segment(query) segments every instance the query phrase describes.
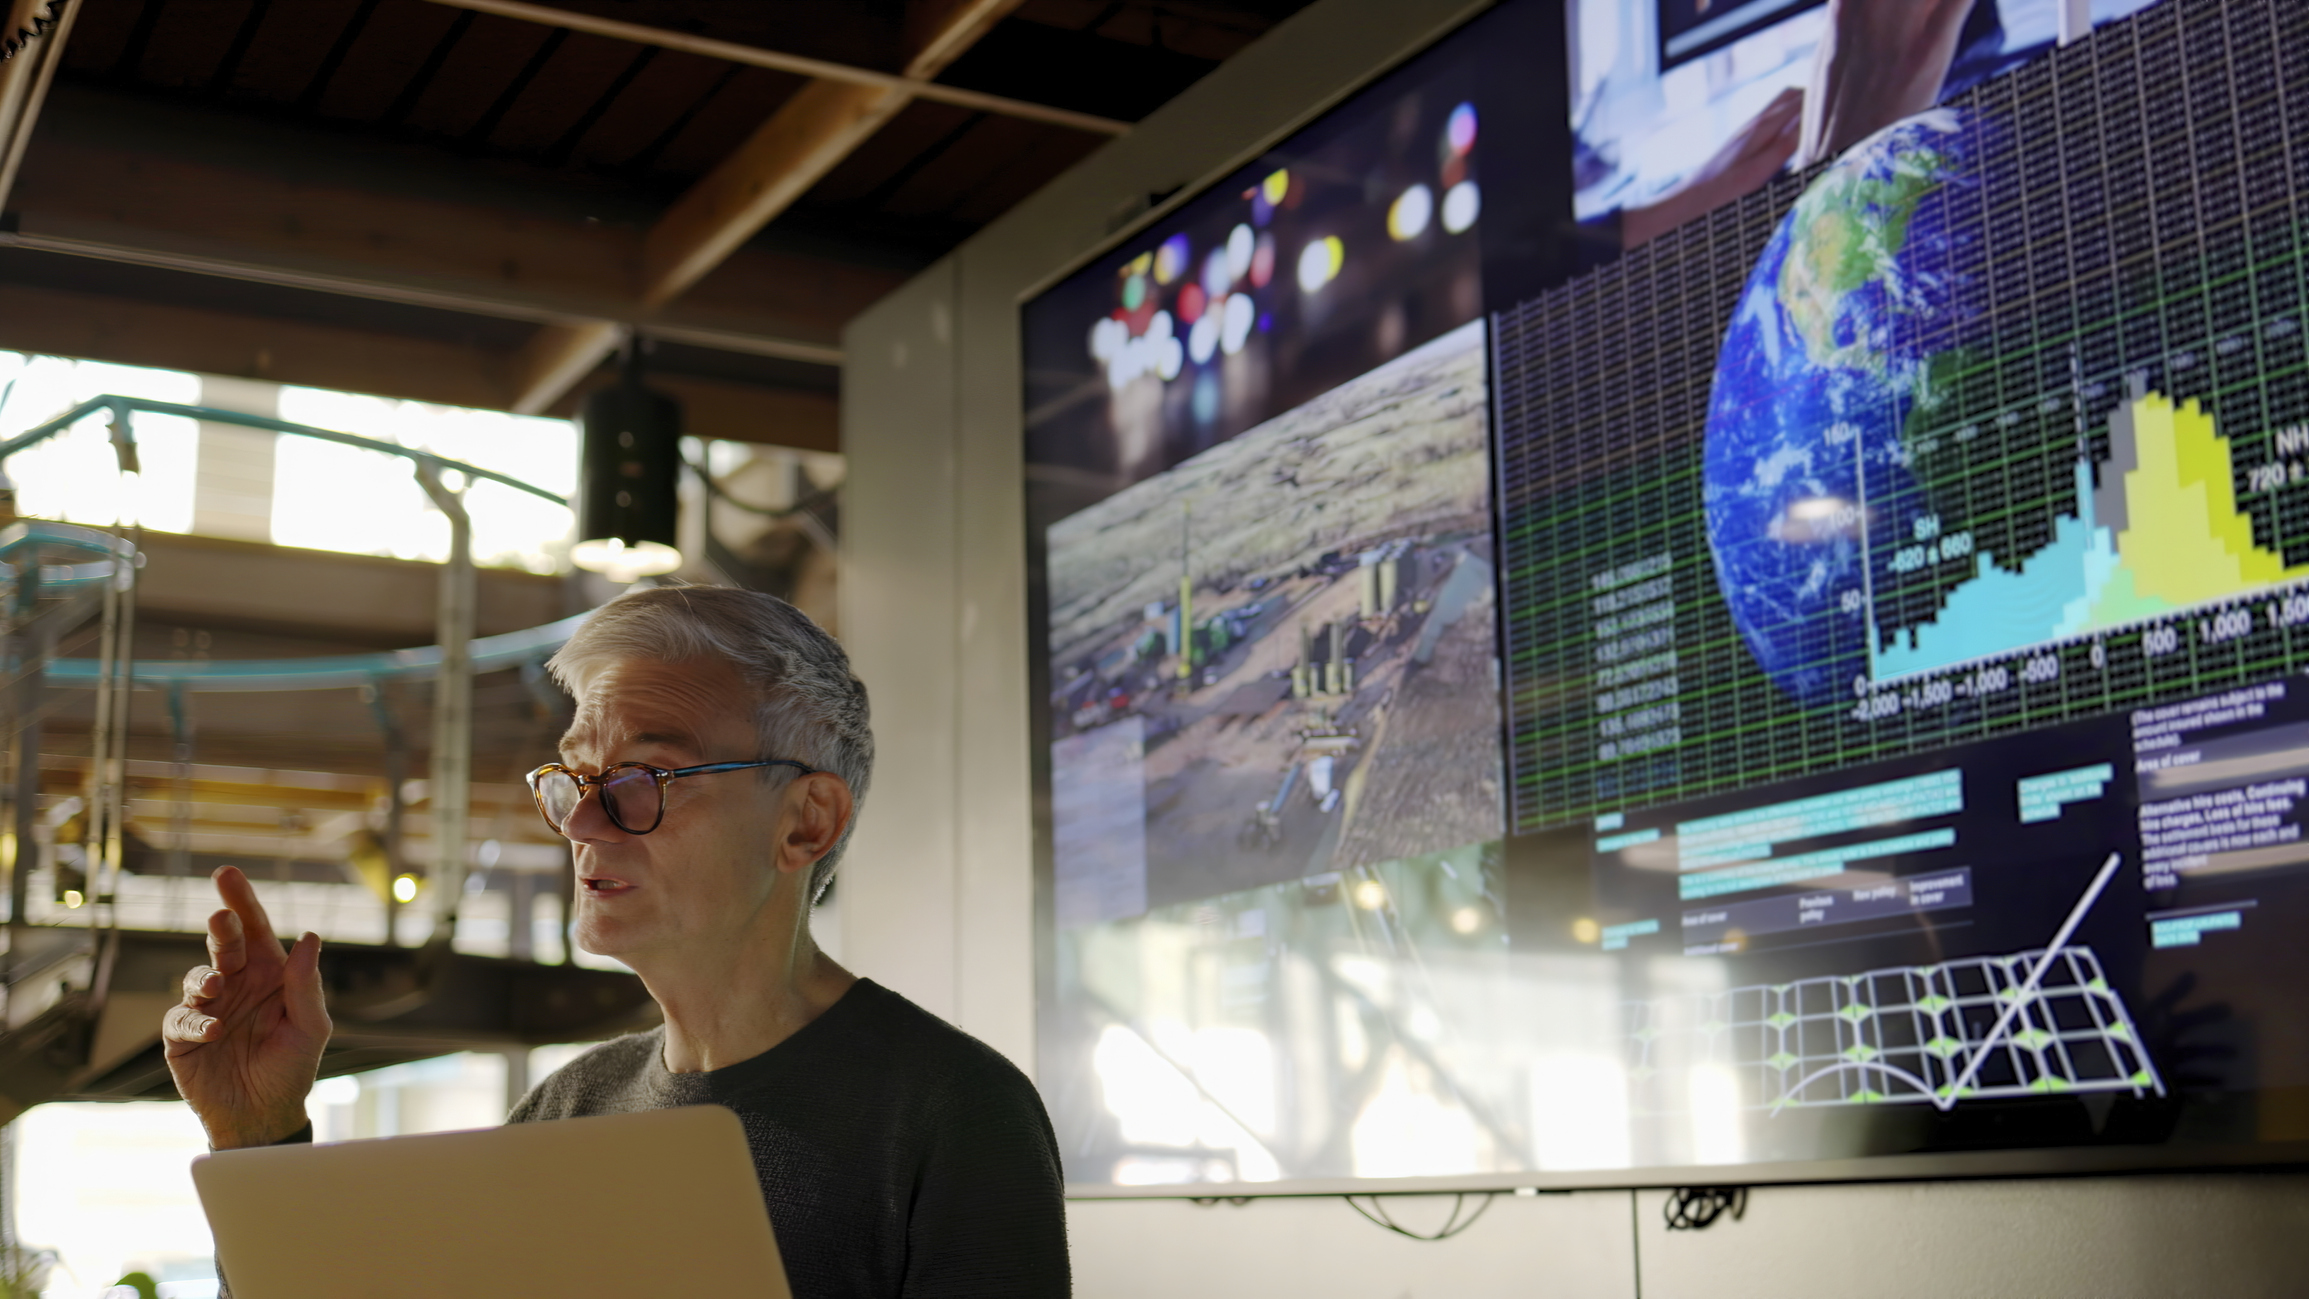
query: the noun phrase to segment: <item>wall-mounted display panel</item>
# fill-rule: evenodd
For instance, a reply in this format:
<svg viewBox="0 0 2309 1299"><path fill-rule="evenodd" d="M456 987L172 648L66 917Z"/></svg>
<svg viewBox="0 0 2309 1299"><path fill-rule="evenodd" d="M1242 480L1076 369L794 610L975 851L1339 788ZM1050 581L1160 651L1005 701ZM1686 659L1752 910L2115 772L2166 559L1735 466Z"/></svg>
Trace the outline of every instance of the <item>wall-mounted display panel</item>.
<svg viewBox="0 0 2309 1299"><path fill-rule="evenodd" d="M2276 0L1814 6L1507 0L1132 233L1024 306L1042 934L1038 1074L1080 1193L1719 1181L2197 1164L2309 1156L2309 1018L2290 935L2309 923L2309 739L2309 471L2301 199L2309 181L2308 17Z"/></svg>

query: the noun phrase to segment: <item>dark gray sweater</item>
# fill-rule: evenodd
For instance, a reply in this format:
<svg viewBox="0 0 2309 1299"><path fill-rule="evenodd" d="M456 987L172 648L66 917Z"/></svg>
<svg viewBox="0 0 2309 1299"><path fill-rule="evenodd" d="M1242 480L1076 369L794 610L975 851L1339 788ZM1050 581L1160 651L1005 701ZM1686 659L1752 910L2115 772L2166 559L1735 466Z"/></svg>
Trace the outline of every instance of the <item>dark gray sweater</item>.
<svg viewBox="0 0 2309 1299"><path fill-rule="evenodd" d="M820 1017L763 1055L706 1073L672 1074L663 1067L663 1027L599 1045L545 1080L518 1105L508 1121L519 1122L630 1112L692 1104L719 1104L734 1110L743 1122L795 1299L1040 1299L1070 1294L1060 1163L1048 1118L1031 1083L999 1053L878 984L862 979Z"/></svg>

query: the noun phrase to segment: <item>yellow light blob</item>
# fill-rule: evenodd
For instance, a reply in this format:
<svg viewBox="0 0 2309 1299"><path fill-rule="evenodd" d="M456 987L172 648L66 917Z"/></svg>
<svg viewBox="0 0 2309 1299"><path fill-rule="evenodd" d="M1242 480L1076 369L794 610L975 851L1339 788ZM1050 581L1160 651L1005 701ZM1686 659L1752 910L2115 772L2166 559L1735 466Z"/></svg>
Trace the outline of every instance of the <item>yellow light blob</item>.
<svg viewBox="0 0 2309 1299"><path fill-rule="evenodd" d="M1343 265L1344 257L1343 242L1336 236L1328 236L1311 242L1302 249L1297 268L1297 279L1302 292L1312 294L1319 291L1336 277Z"/></svg>
<svg viewBox="0 0 2309 1299"><path fill-rule="evenodd" d="M1289 187L1289 174L1287 169L1280 169L1267 176L1262 183L1262 194L1270 205L1280 205L1287 195Z"/></svg>
<svg viewBox="0 0 2309 1299"><path fill-rule="evenodd" d="M1353 891L1353 898L1357 905L1367 910L1378 910L1386 903L1386 894L1384 888L1375 880L1366 880L1357 884Z"/></svg>
<svg viewBox="0 0 2309 1299"><path fill-rule="evenodd" d="M1391 238L1399 242L1416 238L1428 228L1433 214L1434 204L1432 191L1422 184L1414 184L1402 193L1390 207L1388 215L1388 230Z"/></svg>
<svg viewBox="0 0 2309 1299"><path fill-rule="evenodd" d="M1157 284L1168 285L1178 278L1186 268L1190 248L1185 235L1175 235L1161 243L1155 251L1152 273Z"/></svg>
<svg viewBox="0 0 2309 1299"><path fill-rule="evenodd" d="M1591 918L1582 917L1575 920L1572 925L1572 934L1576 941L1585 944L1593 944L1599 942L1601 935L1601 926Z"/></svg>
<svg viewBox="0 0 2309 1299"><path fill-rule="evenodd" d="M1482 925L1482 914L1476 907L1468 906L1459 909L1453 913L1450 923L1453 930L1462 935L1473 934Z"/></svg>
<svg viewBox="0 0 2309 1299"><path fill-rule="evenodd" d="M67 909L76 909L82 906L85 900L82 893L77 890L65 890L64 895L64 903Z"/></svg>
<svg viewBox="0 0 2309 1299"><path fill-rule="evenodd" d="M399 876L393 881L392 894L396 901L406 904L415 900L419 891L419 881L412 875L404 874Z"/></svg>

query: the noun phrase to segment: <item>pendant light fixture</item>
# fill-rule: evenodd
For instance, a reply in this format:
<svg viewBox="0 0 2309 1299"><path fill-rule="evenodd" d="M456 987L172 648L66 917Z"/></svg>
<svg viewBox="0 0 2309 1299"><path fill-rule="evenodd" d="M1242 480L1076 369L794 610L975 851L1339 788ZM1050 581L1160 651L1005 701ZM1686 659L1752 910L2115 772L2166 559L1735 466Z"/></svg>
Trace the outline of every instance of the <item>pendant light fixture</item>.
<svg viewBox="0 0 2309 1299"><path fill-rule="evenodd" d="M644 386L639 339L628 340L618 382L587 395L580 416L581 447L578 483L578 538L571 551L572 563L623 583L672 571L683 562L677 546L677 495L683 418L678 400Z"/></svg>

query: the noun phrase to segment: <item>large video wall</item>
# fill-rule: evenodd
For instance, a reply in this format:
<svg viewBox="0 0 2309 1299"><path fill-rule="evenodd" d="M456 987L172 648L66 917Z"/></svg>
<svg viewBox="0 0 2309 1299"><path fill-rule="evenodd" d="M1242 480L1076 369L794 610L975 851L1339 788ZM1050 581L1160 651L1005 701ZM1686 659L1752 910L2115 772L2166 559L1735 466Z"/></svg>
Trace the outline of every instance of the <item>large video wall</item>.
<svg viewBox="0 0 2309 1299"><path fill-rule="evenodd" d="M2309 15L2281 0L2103 1L2082 15L2050 0L1849 0L1843 4L1507 0L1085 265L1024 309L1043 926L1039 1076L1077 1189L1458 1178L1493 1185L1697 1178L1707 1165L1871 1175L1888 1155L2115 1150L2142 1164L2299 1156L2309 1141L2309 1019L2288 934L2309 920L2309 688L2309 404L2300 204L2309 181Z"/></svg>

